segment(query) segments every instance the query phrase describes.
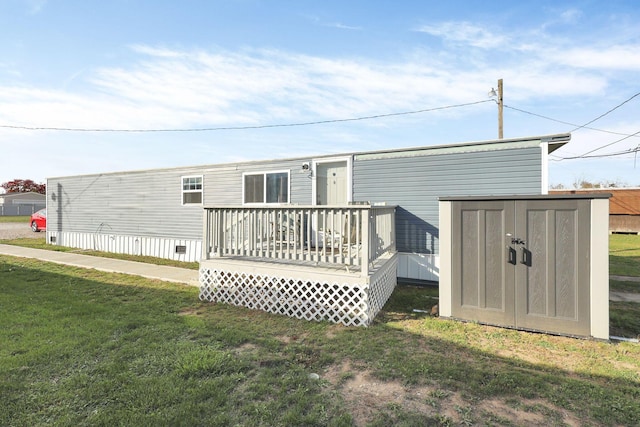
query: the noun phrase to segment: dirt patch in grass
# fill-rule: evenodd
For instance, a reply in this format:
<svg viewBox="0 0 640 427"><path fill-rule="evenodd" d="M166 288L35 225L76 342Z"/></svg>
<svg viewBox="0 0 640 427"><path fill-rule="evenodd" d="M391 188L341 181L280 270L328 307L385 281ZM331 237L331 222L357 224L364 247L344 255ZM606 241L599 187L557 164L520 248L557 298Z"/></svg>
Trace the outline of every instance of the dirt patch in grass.
<svg viewBox="0 0 640 427"><path fill-rule="evenodd" d="M274 338L283 344L289 344L302 340L306 339L309 335L305 333L306 334L302 334L284 335L277 336Z"/></svg>
<svg viewBox="0 0 640 427"><path fill-rule="evenodd" d="M465 399L462 394L443 389L436 386L406 386L398 381L386 381L375 378L370 371L353 367L350 361L345 361L340 364L330 366L322 375L322 379L330 383L341 396L357 427L375 423L383 414L392 413L400 409L405 412L417 414L436 420L443 425L482 425L486 424L539 426L558 425L580 426L581 422L574 414L540 399L520 399L516 402L495 398L479 401Z"/></svg>
<svg viewBox="0 0 640 427"><path fill-rule="evenodd" d="M203 308L201 307L188 307L178 312L179 317L180 316L197 316L203 313Z"/></svg>

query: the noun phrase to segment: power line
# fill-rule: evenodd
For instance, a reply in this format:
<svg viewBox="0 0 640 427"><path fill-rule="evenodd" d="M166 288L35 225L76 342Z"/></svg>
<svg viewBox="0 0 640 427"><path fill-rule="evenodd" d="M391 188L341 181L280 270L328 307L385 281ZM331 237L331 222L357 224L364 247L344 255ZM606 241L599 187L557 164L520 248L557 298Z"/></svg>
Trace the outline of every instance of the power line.
<svg viewBox="0 0 640 427"><path fill-rule="evenodd" d="M640 135L640 131L633 134L625 136L625 137L604 145L577 156L565 157L561 157L555 156L559 159L551 159L554 161L571 160L575 159L588 158L598 158L614 156L630 153L636 152L639 150L638 147L622 152L612 153L608 153L599 155L589 156L589 154L618 143L623 141L629 138Z"/></svg>
<svg viewBox="0 0 640 427"><path fill-rule="evenodd" d="M579 126L579 125L572 123L556 119L546 116L506 105L503 107L513 110L530 115L552 121L559 123L576 127L575 129L570 132L581 129L586 129L606 133L617 135L625 136L629 136L629 134L607 130L590 127L586 125ZM633 136L638 136L637 134ZM588 123L592 123L592 121Z"/></svg>
<svg viewBox="0 0 640 427"><path fill-rule="evenodd" d="M635 148L626 150L618 152L601 154L593 155L584 155L568 157L559 157L555 159L549 159L552 161L572 160L578 159L595 158L600 158L620 156L628 154L636 153L640 150L639 146Z"/></svg>
<svg viewBox="0 0 640 427"><path fill-rule="evenodd" d="M640 134L640 131L622 138L594 149L582 154L580 157L582 157L587 156L587 155L599 150L605 148L623 141L633 136L636 136Z"/></svg>
<svg viewBox="0 0 640 427"><path fill-rule="evenodd" d="M556 122L578 127L570 131L571 133L581 129L587 129L620 135L623 135L623 138L601 146L577 156L565 157L558 157L558 159L551 159L554 161L558 161L583 158L606 157L615 156L625 154L632 152L638 152L635 149L630 151L593 156L589 156L589 154L618 143L632 137L640 136L640 131L633 134L627 134L604 130L589 127L587 126L602 118L616 110L640 95L640 91L619 104L592 120L580 126L541 115L505 105L505 107L531 115L539 117Z"/></svg>
<svg viewBox="0 0 640 427"><path fill-rule="evenodd" d="M626 100L604 113L582 126L577 127L577 128L572 130L571 132L573 132L581 128L585 127L594 122L609 114L619 108L633 99L640 95L640 91Z"/></svg>
<svg viewBox="0 0 640 427"><path fill-rule="evenodd" d="M376 119L390 117L416 114L463 107L480 104L494 101L490 99L479 101L431 108L411 111L383 114L352 118L338 119L282 124L275 124L248 126L218 127L200 128L164 129L117 129L85 128L42 127L19 126L13 125L0 125L0 128L14 129L36 131L53 131L76 132L103 132L144 133L177 132L205 132L229 130L242 130L305 126Z"/></svg>

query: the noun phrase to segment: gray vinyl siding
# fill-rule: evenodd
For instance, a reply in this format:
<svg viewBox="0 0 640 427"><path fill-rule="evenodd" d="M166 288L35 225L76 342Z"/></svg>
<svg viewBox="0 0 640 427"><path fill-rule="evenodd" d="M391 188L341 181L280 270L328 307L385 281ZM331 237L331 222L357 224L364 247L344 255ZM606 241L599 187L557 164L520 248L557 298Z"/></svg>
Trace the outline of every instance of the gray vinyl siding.
<svg viewBox="0 0 640 427"><path fill-rule="evenodd" d="M196 170L171 170L169 171L148 171L48 179L48 230L57 231L104 234L141 235L154 237L201 238L202 230L202 205L182 205L181 177L188 175L199 175L203 172Z"/></svg>
<svg viewBox="0 0 640 427"><path fill-rule="evenodd" d="M182 205L181 177L203 175L203 206L242 205L242 173L290 171L290 204L312 204L312 179L310 170L302 171L302 164L314 159L290 159L243 162L238 163L54 178L48 180L47 196L48 212L48 231L140 236L202 240L203 209L201 205ZM402 252L425 254L438 254L438 197L445 196L501 195L540 195L542 179L542 151L537 138L499 143L483 143L353 154L352 188L354 201L384 202L398 206L396 225L397 249Z"/></svg>
<svg viewBox="0 0 640 427"><path fill-rule="evenodd" d="M308 172L302 173L300 160L255 162L230 165L220 165L128 172L55 178L48 179L48 229L52 231L176 238L181 239L202 239L203 209L202 205L182 205L182 176L203 176L203 205L237 205L242 204L242 172L290 171L290 203L307 204L311 203L311 180Z"/></svg>
<svg viewBox="0 0 640 427"><path fill-rule="evenodd" d="M479 152L452 153L436 155L418 155L413 157L385 158L363 160L356 155L353 166L353 201L383 202L397 206L396 221L397 250L401 252L431 254L439 254L439 221L438 198L442 196L540 194L542 177L541 149L537 147Z"/></svg>
<svg viewBox="0 0 640 427"><path fill-rule="evenodd" d="M205 205L241 205L243 201L242 184L243 173L252 173L286 171L290 171L290 204L311 204L312 182L309 171L303 172L301 167L302 161L298 159L282 160L258 162L252 162L216 167L214 166L205 170Z"/></svg>

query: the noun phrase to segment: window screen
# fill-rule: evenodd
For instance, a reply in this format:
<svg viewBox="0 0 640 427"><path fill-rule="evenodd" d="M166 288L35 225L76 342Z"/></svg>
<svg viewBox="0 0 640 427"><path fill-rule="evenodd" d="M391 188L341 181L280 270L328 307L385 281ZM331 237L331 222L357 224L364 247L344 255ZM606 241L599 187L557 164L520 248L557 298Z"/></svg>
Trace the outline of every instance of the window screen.
<svg viewBox="0 0 640 427"><path fill-rule="evenodd" d="M182 177L182 204L202 204L203 179L202 176L193 176L189 177Z"/></svg>
<svg viewBox="0 0 640 427"><path fill-rule="evenodd" d="M289 203L289 172L277 172L271 173L250 174L244 175L244 194L243 203Z"/></svg>

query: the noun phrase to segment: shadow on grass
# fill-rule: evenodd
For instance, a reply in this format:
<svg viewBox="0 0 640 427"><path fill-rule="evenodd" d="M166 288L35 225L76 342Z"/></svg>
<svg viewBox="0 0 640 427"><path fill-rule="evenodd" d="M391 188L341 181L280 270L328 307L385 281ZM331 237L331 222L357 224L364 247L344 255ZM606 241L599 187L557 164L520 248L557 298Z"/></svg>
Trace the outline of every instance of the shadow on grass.
<svg viewBox="0 0 640 427"><path fill-rule="evenodd" d="M640 247L635 247L633 248L615 249L609 251L610 254L615 253L622 253L627 252L640 251Z"/></svg>
<svg viewBox="0 0 640 427"><path fill-rule="evenodd" d="M640 277L640 257L619 256L615 255L609 255L609 274L614 275Z"/></svg>
<svg viewBox="0 0 640 427"><path fill-rule="evenodd" d="M408 387L429 386L463 395L468 403L491 399L538 399L550 407L563 408L585 422L608 424L633 425L640 416L640 390L637 370L634 376L628 367L637 355L630 346L621 355L613 345L532 334L437 319L411 310L433 305L433 293L399 288L370 328L350 328L324 323L308 322L227 305L198 303L196 289L121 275L114 275L0 256L0 291L2 299L0 342L9 343L0 347L0 425L30 425L51 423L104 425L123 424L178 423L182 425L352 425L353 419L338 392L327 383L310 381L307 375L350 360L355 369L366 370L380 380L398 381ZM575 369L562 369L546 363L532 363L525 358L502 356L515 350L553 353L572 365L578 356L585 361ZM439 419L433 414L423 414L414 422L436 425ZM600 350L605 357L593 357Z"/></svg>

